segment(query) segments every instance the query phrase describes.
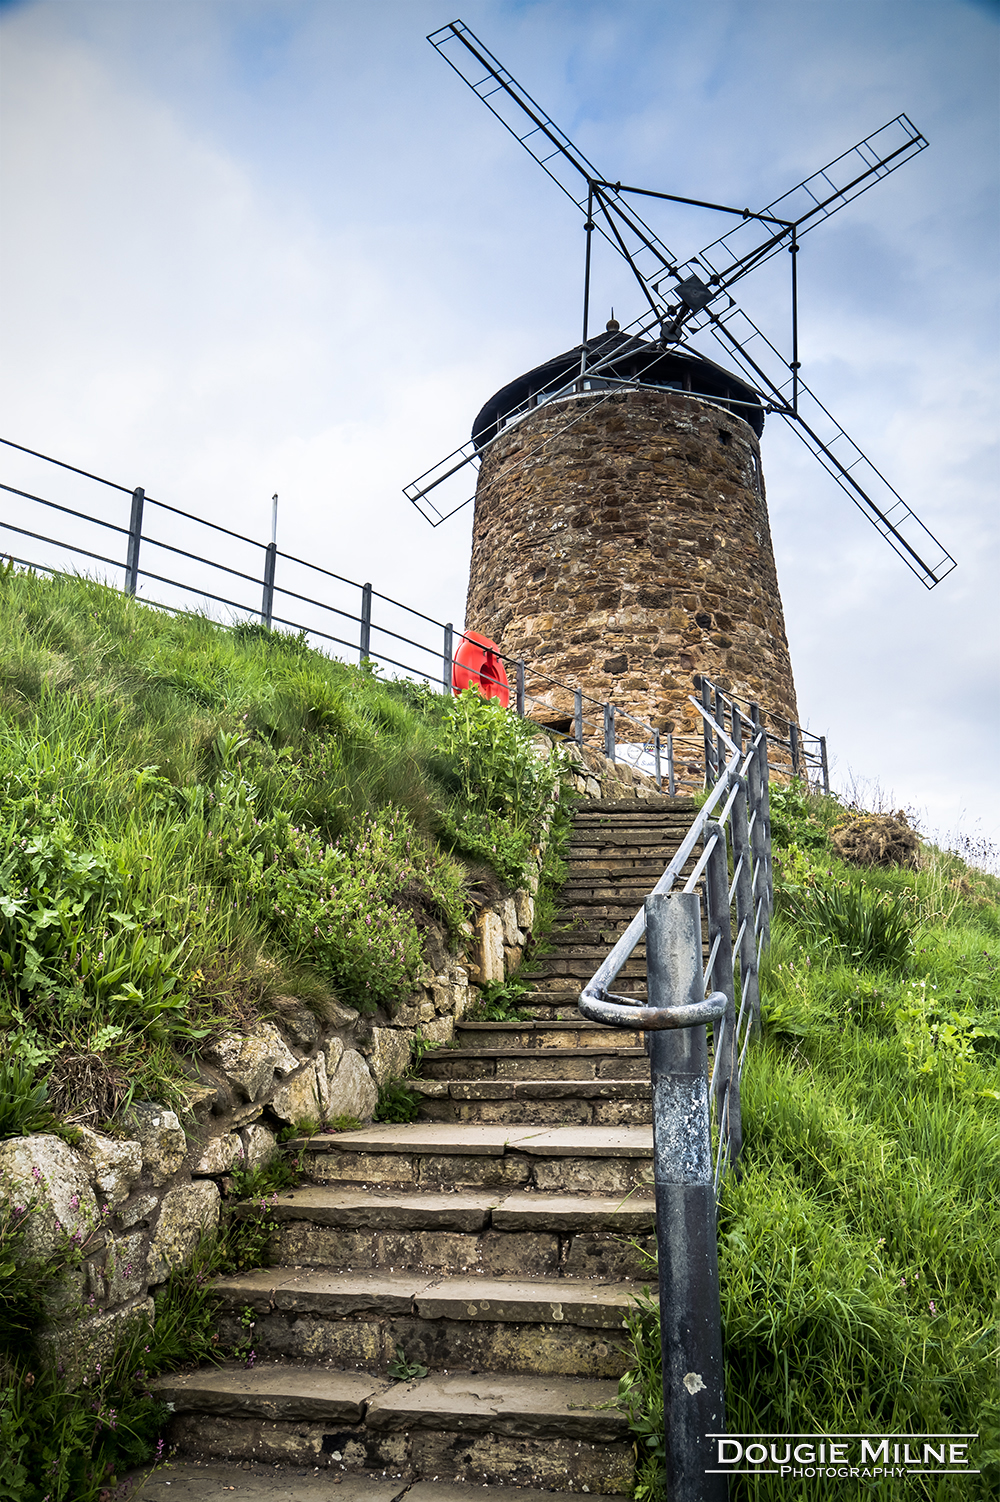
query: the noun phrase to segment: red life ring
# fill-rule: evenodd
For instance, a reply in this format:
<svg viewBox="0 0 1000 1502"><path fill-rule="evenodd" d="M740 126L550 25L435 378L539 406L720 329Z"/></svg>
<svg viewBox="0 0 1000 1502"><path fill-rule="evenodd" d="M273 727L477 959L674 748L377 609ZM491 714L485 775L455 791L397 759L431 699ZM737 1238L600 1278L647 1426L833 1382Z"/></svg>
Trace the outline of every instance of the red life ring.
<svg viewBox="0 0 1000 1502"><path fill-rule="evenodd" d="M480 633L471 631L463 633L461 644L453 658L453 693L457 695L470 686L476 688L484 698L497 698L505 709L509 703L509 686L506 671L500 658L498 645Z"/></svg>

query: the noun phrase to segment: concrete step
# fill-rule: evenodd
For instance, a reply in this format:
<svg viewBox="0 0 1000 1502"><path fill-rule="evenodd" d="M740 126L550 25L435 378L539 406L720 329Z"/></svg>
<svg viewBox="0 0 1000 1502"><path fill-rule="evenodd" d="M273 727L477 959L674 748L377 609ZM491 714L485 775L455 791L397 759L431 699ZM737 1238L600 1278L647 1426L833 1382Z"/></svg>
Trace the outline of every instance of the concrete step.
<svg viewBox="0 0 1000 1502"><path fill-rule="evenodd" d="M632 1044L602 1043L598 1046L541 1049L507 1048L443 1049L423 1057L420 1076L424 1079L605 1079L610 1080L633 1079L649 1080L649 1062L644 1050ZM553 995L566 995L560 983L553 980ZM620 1030L605 1029L605 1033L617 1039L626 1035Z"/></svg>
<svg viewBox="0 0 1000 1502"><path fill-rule="evenodd" d="M439 1121L525 1124L638 1125L652 1122L649 1080L513 1080L467 1079L463 1080L414 1080L410 1087L423 1097L422 1120Z"/></svg>
<svg viewBox="0 0 1000 1502"><path fill-rule="evenodd" d="M246 1368L229 1368L160 1380L157 1390L175 1411L169 1438L182 1452L326 1468L330 1480L375 1473L423 1483L406 1494L417 1502L453 1502L442 1494L442 1481L620 1494L631 1480L632 1454L625 1414L613 1406L616 1393L614 1382L556 1377L432 1373L422 1380L389 1384L380 1378L314 1366L266 1364Z"/></svg>
<svg viewBox="0 0 1000 1502"><path fill-rule="evenodd" d="M651 1197L581 1199L528 1193L491 1194L408 1194L404 1192L339 1190L309 1185L269 1200L268 1216L276 1225L268 1246L269 1262L278 1267L320 1266L363 1271L376 1270L473 1273L490 1276L589 1277L642 1280L649 1276L647 1258L654 1246L655 1209ZM249 1202L243 1213L259 1215L257 1202Z"/></svg>
<svg viewBox="0 0 1000 1502"><path fill-rule="evenodd" d="M582 1278L506 1277L407 1270L354 1270L283 1267L216 1279L210 1287L218 1303L216 1330L222 1350L251 1346L257 1360L323 1360L342 1370L357 1369L385 1375L401 1345L408 1359L436 1370L470 1370L544 1375L585 1376L614 1379L626 1369L620 1328L639 1284L632 1281L600 1281Z"/></svg>
<svg viewBox="0 0 1000 1502"><path fill-rule="evenodd" d="M352 1132L321 1134L298 1141L303 1168L313 1182L402 1186L432 1190L441 1188L532 1189L545 1193L626 1194L652 1182L652 1134L649 1126L526 1126L420 1122L402 1126L377 1126Z"/></svg>

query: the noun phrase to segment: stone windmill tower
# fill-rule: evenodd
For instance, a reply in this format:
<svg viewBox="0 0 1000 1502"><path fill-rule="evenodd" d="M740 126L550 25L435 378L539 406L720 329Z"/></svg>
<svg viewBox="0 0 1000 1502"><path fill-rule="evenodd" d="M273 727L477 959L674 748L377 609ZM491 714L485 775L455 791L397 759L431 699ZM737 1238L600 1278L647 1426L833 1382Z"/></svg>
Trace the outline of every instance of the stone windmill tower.
<svg viewBox="0 0 1000 1502"><path fill-rule="evenodd" d="M699 355L623 335L613 320L606 333L587 342L586 367L602 373L567 385L582 364L580 346L523 375L490 398L476 418L472 438L483 454L477 488L466 626L492 636L508 656L519 657L597 700L609 701L663 732L700 734L697 713L689 701L693 674L701 673L784 720L798 720L795 693L770 536L758 442L765 416L758 396L745 382ZM573 708L564 691L550 690L536 716L556 723Z"/></svg>
<svg viewBox="0 0 1000 1502"><path fill-rule="evenodd" d="M757 702L778 724L799 718L767 517L759 448L765 412L780 415L925 586L932 589L956 563L804 383L799 368L796 267L802 236L928 146L907 116L901 114L759 212L608 181L462 21L456 20L428 40L583 214L585 235L582 343L497 391L475 419L472 441L404 490L435 527L460 506L442 510L437 487L479 461L466 626L496 639L504 652L664 730L680 734L700 728L688 699L693 674L702 673L737 695ZM791 252L791 351L783 354L737 305L730 290L743 276L781 252ZM631 335L612 322L598 338L587 337L594 231L627 266L644 307ZM676 203L727 215L734 226L687 261L676 257L638 211ZM738 375L708 359L686 341L700 333L711 334ZM572 705L551 691L551 723L567 717Z"/></svg>

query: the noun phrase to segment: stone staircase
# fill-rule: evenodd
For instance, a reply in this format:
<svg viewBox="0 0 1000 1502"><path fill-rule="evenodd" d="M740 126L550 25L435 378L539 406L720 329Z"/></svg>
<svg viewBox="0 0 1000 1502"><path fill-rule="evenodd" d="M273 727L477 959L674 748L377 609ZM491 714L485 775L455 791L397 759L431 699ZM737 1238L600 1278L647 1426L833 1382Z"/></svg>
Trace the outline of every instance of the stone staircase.
<svg viewBox="0 0 1000 1502"><path fill-rule="evenodd" d="M633 1292L650 1278L643 1256L655 1241L648 1066L640 1037L587 1023L576 1010L577 994L652 887L694 814L687 800L581 803L575 818L561 923L532 972L535 989L523 1004L522 1021L458 1024L453 1044L425 1055L417 1088L424 1100L421 1121L314 1137L302 1146L308 1183L274 1200L273 1266L217 1281L222 1345L252 1344L253 1364L201 1370L157 1384L175 1411L170 1437L182 1453L331 1470L333 1477L382 1476L415 1481L622 1494L628 1490L634 1458L625 1415L614 1406L618 1379L626 1368L622 1326ZM622 978L633 995L644 995L643 965L636 959ZM406 1368L420 1365L429 1375L407 1379Z"/></svg>

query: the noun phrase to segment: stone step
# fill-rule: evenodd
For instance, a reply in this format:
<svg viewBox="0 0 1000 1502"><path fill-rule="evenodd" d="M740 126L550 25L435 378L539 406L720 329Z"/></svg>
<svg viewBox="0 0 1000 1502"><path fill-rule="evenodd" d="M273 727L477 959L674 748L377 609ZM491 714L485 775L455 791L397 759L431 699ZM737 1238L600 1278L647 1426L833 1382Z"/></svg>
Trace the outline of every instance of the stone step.
<svg viewBox="0 0 1000 1502"><path fill-rule="evenodd" d="M652 800L606 799L583 799L574 806L574 819L620 813L633 814L683 813L689 816L688 823L698 810L694 799L684 796L671 797L665 794Z"/></svg>
<svg viewBox="0 0 1000 1502"><path fill-rule="evenodd" d="M375 1270L472 1273L494 1277L647 1279L648 1257L654 1246L655 1207L650 1197L580 1199L529 1193L493 1194L414 1194L343 1190L306 1186L268 1201L268 1216L276 1225L268 1246L269 1259L275 1266L319 1266L364 1271ZM250 1202L242 1213L259 1215L257 1202Z"/></svg>
<svg viewBox="0 0 1000 1502"><path fill-rule="evenodd" d="M424 1098L420 1118L427 1121L533 1124L628 1125L650 1124L652 1118L649 1080L575 1080L473 1079L457 1080L414 1080L410 1087Z"/></svg>
<svg viewBox="0 0 1000 1502"><path fill-rule="evenodd" d="M463 1022L455 1026L455 1040L464 1048L509 1046L528 1051L585 1047L592 1043L596 1036L608 1035L609 1030L605 1025L587 1020L577 1012L576 1016L557 1021L552 1020L493 1022ZM623 1038L618 1046L642 1047L641 1034ZM550 956L536 963L549 969Z"/></svg>
<svg viewBox="0 0 1000 1502"><path fill-rule="evenodd" d="M354 1270L282 1267L215 1279L210 1286L217 1303L216 1331L222 1350L250 1345L256 1360L323 1360L340 1369L357 1369L385 1375L401 1345L408 1359L436 1370L469 1370L615 1378L627 1368L620 1329L640 1283L568 1277L502 1277L409 1270Z"/></svg>
<svg viewBox="0 0 1000 1502"><path fill-rule="evenodd" d="M405 1186L430 1190L443 1188L533 1189L545 1193L624 1194L652 1183L652 1135L650 1126L527 1126L420 1122L404 1126L377 1126L352 1132L321 1134L297 1141L303 1168L313 1182Z"/></svg>
<svg viewBox="0 0 1000 1502"><path fill-rule="evenodd" d="M539 1486L550 1490L622 1493L631 1480L632 1454L626 1415L615 1407L615 1382L557 1376L456 1374L435 1371L422 1380L388 1383L380 1378L314 1366L266 1364L252 1368L224 1368L161 1380L156 1391L174 1410L169 1439L184 1453L329 1468L333 1481L373 1472L422 1483L406 1494L417 1502L453 1502L441 1494L440 1482L474 1482L478 1486Z"/></svg>
<svg viewBox="0 0 1000 1502"><path fill-rule="evenodd" d="M649 1062L643 1048L608 1043L598 1047L536 1049L502 1048L451 1049L425 1055L421 1067L421 1078L426 1079L605 1079L609 1080L638 1079L649 1080ZM618 1030L605 1029L615 1038L624 1035ZM561 996L565 994L560 984L553 994Z"/></svg>
<svg viewBox="0 0 1000 1502"><path fill-rule="evenodd" d="M252 1459L186 1460L173 1456L167 1468L132 1472L122 1479L134 1489L121 1495L142 1496L142 1502L219 1502L220 1494L234 1494L237 1502L329 1502L332 1483L337 1485L336 1502L452 1502L481 1502L481 1489L487 1482L412 1481L393 1474L345 1471L341 1460L334 1461L329 1453L322 1453L294 1466L277 1462L264 1465ZM552 1502L552 1492L507 1483L507 1491L525 1502ZM630 1502L624 1493L605 1493L606 1502ZM189 1422L182 1417L177 1426Z"/></svg>

